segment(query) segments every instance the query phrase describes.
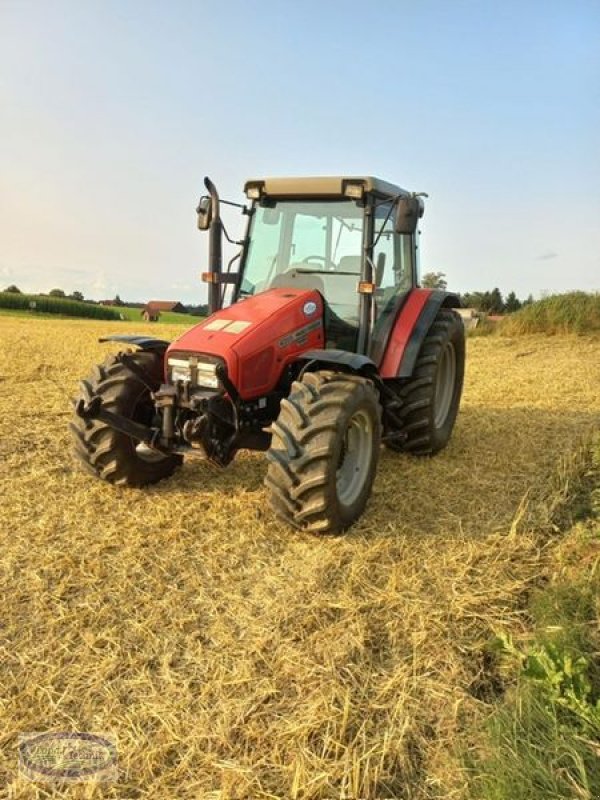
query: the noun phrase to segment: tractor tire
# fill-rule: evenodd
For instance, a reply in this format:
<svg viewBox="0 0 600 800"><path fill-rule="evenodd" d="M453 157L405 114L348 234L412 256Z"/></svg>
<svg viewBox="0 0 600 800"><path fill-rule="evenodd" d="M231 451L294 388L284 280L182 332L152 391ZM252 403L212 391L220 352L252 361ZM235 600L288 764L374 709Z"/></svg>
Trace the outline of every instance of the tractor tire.
<svg viewBox="0 0 600 800"><path fill-rule="evenodd" d="M370 495L378 461L381 438L381 409L378 392L371 381L355 375L325 371L305 373L301 380L294 382L289 397L282 400L278 419L272 426L272 443L267 455L269 465L265 483L270 493L271 504L276 514L293 527L317 533L338 533L353 524L363 512Z"/></svg>
<svg viewBox="0 0 600 800"><path fill-rule="evenodd" d="M75 454L87 471L112 484L127 487L139 487L155 483L170 476L183 461L179 454L163 455L137 442L130 437L97 420L85 421L75 414L70 426L75 442ZM162 357L158 353L142 351L126 354L144 374L146 383L119 360L119 356L109 356L103 364L95 367L90 377L80 383L81 397L87 405L95 397L101 397L104 409L150 426L154 413L154 406L150 392L158 389L162 381Z"/></svg>
<svg viewBox="0 0 600 800"><path fill-rule="evenodd" d="M438 313L422 345L417 358L413 375L409 380L397 381L395 388L401 399L401 404L397 414L403 422L400 432L404 434L404 440L385 442L389 449L406 452L419 456L433 455L445 447L450 438L459 408L463 385L465 357L465 343L464 326L460 317L454 310L442 308Z"/></svg>

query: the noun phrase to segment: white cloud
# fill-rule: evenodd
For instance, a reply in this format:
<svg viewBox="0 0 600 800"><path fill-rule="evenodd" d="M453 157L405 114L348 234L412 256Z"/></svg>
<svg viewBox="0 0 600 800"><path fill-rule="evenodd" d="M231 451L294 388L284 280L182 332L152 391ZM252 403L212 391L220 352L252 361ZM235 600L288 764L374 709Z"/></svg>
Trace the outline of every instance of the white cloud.
<svg viewBox="0 0 600 800"><path fill-rule="evenodd" d="M97 273L95 279L89 284L91 288L95 291L104 291L108 289L108 284L105 272Z"/></svg>

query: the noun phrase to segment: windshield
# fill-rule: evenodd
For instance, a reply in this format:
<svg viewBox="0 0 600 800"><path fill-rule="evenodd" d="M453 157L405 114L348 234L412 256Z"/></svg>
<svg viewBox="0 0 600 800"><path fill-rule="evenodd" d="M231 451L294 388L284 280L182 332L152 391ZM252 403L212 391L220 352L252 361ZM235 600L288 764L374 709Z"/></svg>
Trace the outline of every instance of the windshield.
<svg viewBox="0 0 600 800"><path fill-rule="evenodd" d="M354 324L358 323L359 296L356 289L360 280L364 211L355 201L349 199L328 201L279 201L268 207L256 206L251 223L249 247L239 297L252 295L274 287L305 288L318 289L324 296L333 312L343 319Z"/></svg>

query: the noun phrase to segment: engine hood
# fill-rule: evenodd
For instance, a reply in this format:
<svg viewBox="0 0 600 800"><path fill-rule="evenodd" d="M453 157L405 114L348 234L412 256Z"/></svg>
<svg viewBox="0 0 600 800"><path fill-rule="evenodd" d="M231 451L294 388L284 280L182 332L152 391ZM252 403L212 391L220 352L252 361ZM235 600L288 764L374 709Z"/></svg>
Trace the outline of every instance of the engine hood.
<svg viewBox="0 0 600 800"><path fill-rule="evenodd" d="M323 299L316 290L276 288L243 300L212 315L172 342L167 351L167 362L169 355L208 355L222 359L226 364L229 376L241 395L245 399L268 393L275 387L283 370L305 350L323 346Z"/></svg>

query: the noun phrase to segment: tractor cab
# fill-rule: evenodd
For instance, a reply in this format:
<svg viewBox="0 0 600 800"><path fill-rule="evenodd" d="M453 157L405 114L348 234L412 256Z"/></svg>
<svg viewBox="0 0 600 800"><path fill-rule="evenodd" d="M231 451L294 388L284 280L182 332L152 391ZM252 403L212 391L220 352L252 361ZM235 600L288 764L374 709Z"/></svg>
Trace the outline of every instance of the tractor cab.
<svg viewBox="0 0 600 800"><path fill-rule="evenodd" d="M318 178L267 178L245 182L245 192L252 205L247 211L249 222L241 253L239 272L234 276L220 273L220 258L211 258L211 272L206 275L207 281L234 283L233 301L237 302L274 288L315 289L322 295L325 307L324 321L327 347L368 354L373 343L373 332L386 309L398 295L405 293L417 282L417 221L424 211L420 198L396 186L372 177L322 177ZM214 187L209 182L210 196L202 199L198 208L200 228L218 226L220 222L213 213L220 203ZM213 292L211 311L217 310L222 303L223 293Z"/></svg>
<svg viewBox="0 0 600 800"><path fill-rule="evenodd" d="M312 289L318 290L325 300L327 345L355 351L358 339L359 315L358 284L361 278L361 258L364 223L363 209L353 200L317 200L308 201L274 200L268 205L256 205L250 221L248 250L236 299L240 300L276 287Z"/></svg>

